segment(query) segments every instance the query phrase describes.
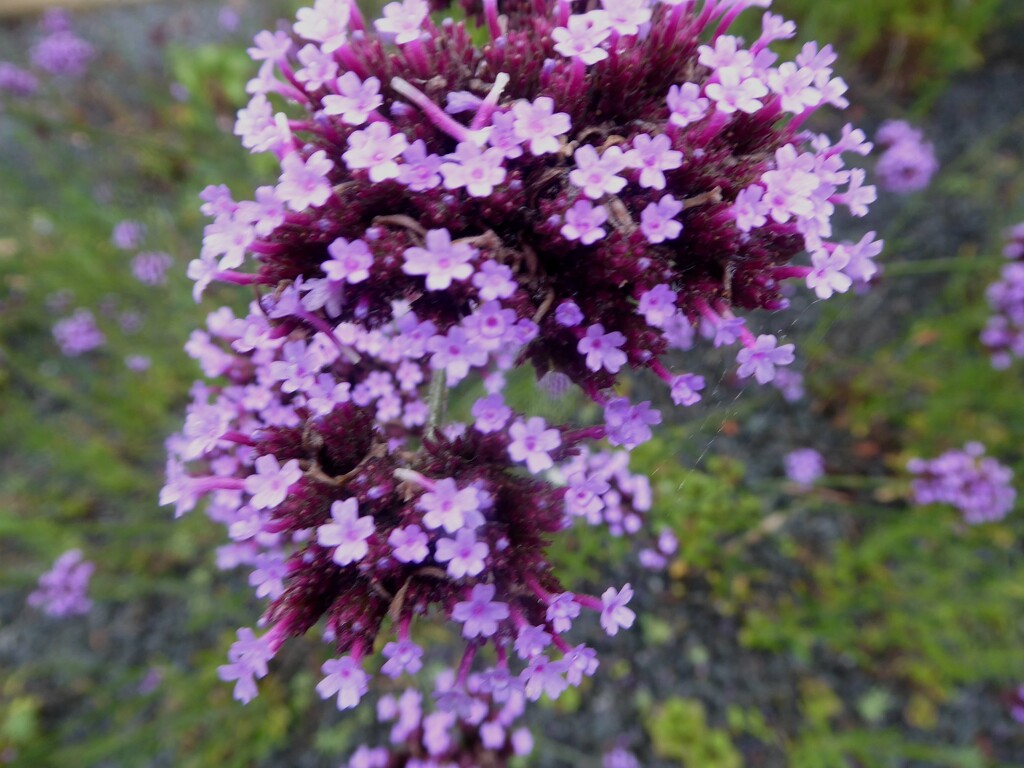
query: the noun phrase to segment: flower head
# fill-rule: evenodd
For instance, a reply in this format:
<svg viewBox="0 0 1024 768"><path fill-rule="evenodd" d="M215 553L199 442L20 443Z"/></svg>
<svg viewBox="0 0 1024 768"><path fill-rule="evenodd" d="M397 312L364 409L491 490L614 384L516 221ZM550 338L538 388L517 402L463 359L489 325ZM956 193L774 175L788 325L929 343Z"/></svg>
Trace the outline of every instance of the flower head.
<svg viewBox="0 0 1024 768"><path fill-rule="evenodd" d="M462 19L439 19L448 2L393 1L369 24L349 0L319 0L300 11L289 33L262 33L250 52L259 70L235 127L245 148L277 158L280 179L238 202L224 186L211 186L201 195L208 224L201 253L188 266L197 300L212 282L235 284L257 294L241 316L219 309L186 345L213 383L197 386L183 434L169 441L168 477L160 498L182 515L200 504L229 531L221 563L250 566L250 583L265 602L266 649L318 629L335 648L318 691L354 707L370 684L362 665L373 649L384 649L384 675L409 673L422 662L412 633L430 616L458 624L467 643L463 660L429 714L416 699L396 704L396 738L437 763L461 763L459 728L471 726L475 745L507 755L528 750L529 738L497 714L504 704L558 694L596 670L594 652L565 640L580 610L597 611L610 634L632 623L628 586L601 599L570 590L559 579L547 548L575 517L620 536L639 532L651 503L651 483L628 471L628 452L650 438L662 414L615 394L630 374L647 371L662 381L680 406L695 403L705 382L697 375L671 373L664 357L673 349L693 349L700 328L715 347L740 343L739 375L767 383L792 357L792 346L746 331L747 313L782 308L787 279L826 295L872 278L879 244L869 237L857 244L832 242L831 217L838 206L861 216L875 193L845 155L864 155L865 137L848 125L836 141L798 129L817 109L845 104L830 47L807 46L788 67L767 46L792 34L785 21L767 19L750 49L729 31L737 14L766 0L694 4L604 0L587 9L557 2L468 5L465 13L484 22L490 38L481 42ZM550 424L505 392L512 368L529 363L552 396L574 385L596 404L596 424ZM255 696L263 652L257 649L226 666L240 699ZM477 393L463 422L446 421L447 392L460 384ZM358 758L368 768L382 759L369 749ZM477 650L491 643L502 650L497 661ZM793 264L809 250L813 267ZM590 450L599 439L618 450Z"/></svg>

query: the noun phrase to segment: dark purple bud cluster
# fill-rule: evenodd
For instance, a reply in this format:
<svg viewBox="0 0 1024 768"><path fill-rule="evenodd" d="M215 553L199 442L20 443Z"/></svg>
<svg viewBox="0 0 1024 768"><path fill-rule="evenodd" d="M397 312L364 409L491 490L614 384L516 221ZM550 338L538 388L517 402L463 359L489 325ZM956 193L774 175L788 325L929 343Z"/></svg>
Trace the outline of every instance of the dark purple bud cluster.
<svg viewBox="0 0 1024 768"><path fill-rule="evenodd" d="M650 438L662 416L646 402L634 404L614 390L626 370L650 370L668 385L675 404L697 403L705 383L699 375L671 372L662 358L671 349L692 349L698 330L716 346L739 344L738 375L766 383L794 359L793 346L749 331L738 311L781 308L780 281L798 277L822 299L871 277L880 245L869 235L856 244L831 242L831 218L838 205L861 217L876 193L842 156L869 152L863 133L847 126L836 143L801 128L821 106L846 107L844 82L832 74L832 48L807 44L794 62L779 63L769 44L794 34L793 24L765 13L761 35L749 47L727 31L739 13L768 0L705 0L701 3L608 0L588 9L564 0L468 3L469 21L436 20L425 0L391 2L371 27L348 0L319 0L286 32L262 32L249 54L262 65L235 128L247 149L276 154L282 170L277 185L257 188L254 200L237 202L224 186L205 190L203 211L211 216L200 257L189 264L197 299L213 281L254 287L258 296L243 319L219 309L187 345L216 385L197 384L182 436L174 437L163 500L184 513L209 496L208 514L226 525L233 543L221 551L222 564L254 566L249 581L268 602L262 638L243 629L222 674L247 701L280 643L317 626L333 641L341 657L324 663L320 693L354 707L369 685L363 664L386 631L381 672L391 677L420 670L422 650L411 640L412 626L435 611L459 627L467 645L454 685L464 691L483 647L494 647L490 670L530 699L557 695L596 669L594 652L563 639L582 608L597 611L608 635L634 623L629 584L596 597L574 594L560 584L545 555L548 541L578 516L617 535L636 532L651 501L648 483L628 472L628 451ZM505 373L528 361L550 381L576 383L604 412L599 425L553 425L505 404ZM447 392L464 382L472 424L443 423ZM620 450L608 453L583 444L601 439ZM809 249L811 266L791 263Z"/></svg>

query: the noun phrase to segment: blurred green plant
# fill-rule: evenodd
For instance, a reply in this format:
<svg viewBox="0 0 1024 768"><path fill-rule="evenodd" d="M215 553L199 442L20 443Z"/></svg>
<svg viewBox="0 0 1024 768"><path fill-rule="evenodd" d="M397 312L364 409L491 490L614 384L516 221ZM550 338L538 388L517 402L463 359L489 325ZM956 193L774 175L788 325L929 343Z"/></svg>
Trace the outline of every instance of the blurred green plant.
<svg viewBox="0 0 1024 768"><path fill-rule="evenodd" d="M681 762L686 768L741 768L742 756L734 746L727 731L708 727L704 706L698 701L679 698L672 698L663 703L648 724L653 746L658 755Z"/></svg>
<svg viewBox="0 0 1024 768"><path fill-rule="evenodd" d="M854 2L822 2L818 0L778 0L773 5L773 11L799 21L800 40L829 40L849 65L855 60L868 77L898 85L915 92L926 91L933 96L944 79L959 71L980 65L984 57L983 43L985 36L1006 20L1006 15L1015 11L1013 3L1002 0L858 0Z"/></svg>

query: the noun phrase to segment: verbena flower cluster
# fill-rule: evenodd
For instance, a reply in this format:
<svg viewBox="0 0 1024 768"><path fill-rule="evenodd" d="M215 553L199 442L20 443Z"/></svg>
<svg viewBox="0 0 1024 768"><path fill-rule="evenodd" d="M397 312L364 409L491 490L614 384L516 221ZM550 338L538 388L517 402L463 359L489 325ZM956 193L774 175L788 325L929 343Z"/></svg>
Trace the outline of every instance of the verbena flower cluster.
<svg viewBox="0 0 1024 768"><path fill-rule="evenodd" d="M885 148L878 160L875 170L883 189L899 194L908 194L925 188L939 167L932 144L924 139L923 132L900 119L883 122L875 136L877 143Z"/></svg>
<svg viewBox="0 0 1024 768"><path fill-rule="evenodd" d="M346 764L344 768L476 768L480 766L506 767L511 757L529 755L533 748L533 739L528 728L514 726L525 709L526 700L523 692L509 686L507 680L479 674L469 675L464 689L456 689L457 672L447 671L437 677L434 697L442 707L430 711L421 693L414 689L407 689L400 696L388 695L380 697L377 706L378 720L393 724L390 734L391 747L360 746Z"/></svg>
<svg viewBox="0 0 1024 768"><path fill-rule="evenodd" d="M784 467L787 478L800 487L807 488L813 485L825 473L825 464L824 457L815 449L807 448L791 451L784 456Z"/></svg>
<svg viewBox="0 0 1024 768"><path fill-rule="evenodd" d="M367 663L381 647L384 676L415 674L423 664L414 626L434 613L457 626L466 644L453 689L464 691L475 672L535 699L577 684L597 667L595 651L566 639L581 610L594 611L610 636L634 623L630 584L590 597L561 584L547 557L547 543L579 516L618 535L639 529L651 489L627 469L627 452L647 440L662 417L648 402L632 402L616 390L627 371L651 371L678 406L700 401L704 379L669 367L670 350L692 350L702 334L714 347L737 345L738 376L767 384L794 359L793 345L747 329L745 311L784 308L783 281L798 279L823 299L871 278L881 246L871 233L855 244L831 239L836 209L861 217L876 196L862 169L846 167L845 156L870 151L863 132L846 125L837 141L803 130L816 110L847 105L831 48L808 43L792 62L779 62L770 45L795 33L794 24L765 13L760 34L750 45L727 32L740 12L769 0L651 3L646 0L608 0L586 11L563 1L462 3L467 20L435 20L444 3L392 2L371 25L348 0L319 0L287 30L259 33L250 54L261 66L235 128L246 148L278 157L281 177L240 202L223 186L202 194L208 224L201 253L189 266L197 300L212 282L247 286L257 294L243 318L222 307L186 345L213 383L196 383L183 433L172 439L163 501L182 515L206 498L208 515L227 526L232 543L220 552L222 566L245 565L258 596L267 600L262 636L243 628L221 673L246 702L282 642L318 627L338 654L323 665L322 693L354 707L369 687ZM601 421L590 425L551 424L505 400L505 373L527 362L548 382L574 383L600 408ZM456 387L470 423L444 422L445 402ZM809 250L810 265L793 263Z"/></svg>
<svg viewBox="0 0 1024 768"><path fill-rule="evenodd" d="M1020 685L1011 697L1010 713L1014 720L1024 726L1024 685Z"/></svg>
<svg viewBox="0 0 1024 768"><path fill-rule="evenodd" d="M80 78L87 72L89 63L95 58L96 52L91 44L77 35L72 28L71 20L66 11L59 9L51 9L44 14L40 26L43 35L36 41L30 52L31 63L37 68L50 75L66 78Z"/></svg>
<svg viewBox="0 0 1024 768"><path fill-rule="evenodd" d="M1016 493L1012 485L1012 470L990 457L985 457L985 447L978 442L970 442L961 450L951 450L932 460L912 459L908 464L908 470L917 476L913 483L914 501L919 504L941 503L950 505L960 510L968 524L977 524L1001 520L1012 510L1016 499Z"/></svg>
<svg viewBox="0 0 1024 768"><path fill-rule="evenodd" d="M73 549L61 554L49 570L40 577L37 588L28 597L28 604L53 617L64 617L88 613L92 606L92 602L87 594L90 580L94 570L94 564L85 560L81 550Z"/></svg>
<svg viewBox="0 0 1024 768"><path fill-rule="evenodd" d="M1001 370L1009 367L1014 358L1024 357L1024 222L1012 228L1008 234L1008 242L1004 249L1004 255L1011 262L1003 267L1000 279L988 287L987 298L993 313L982 332L981 341L990 350L992 366Z"/></svg>
<svg viewBox="0 0 1024 768"><path fill-rule="evenodd" d="M622 748L615 748L605 754L602 758L602 768L642 768L641 764L633 753Z"/></svg>
<svg viewBox="0 0 1024 768"><path fill-rule="evenodd" d="M29 50L30 70L8 61L0 61L0 94L7 94L13 97L27 97L36 93L40 86L40 80L49 78L76 79L84 75L96 54L92 45L77 35L72 28L70 17L64 10L52 9L44 14L40 24L41 35Z"/></svg>
<svg viewBox="0 0 1024 768"><path fill-rule="evenodd" d="M63 354L67 356L77 356L93 350L104 345L106 341L105 335L97 325L94 315L89 309L79 308L69 316L59 320L53 325L52 332L55 340Z"/></svg>

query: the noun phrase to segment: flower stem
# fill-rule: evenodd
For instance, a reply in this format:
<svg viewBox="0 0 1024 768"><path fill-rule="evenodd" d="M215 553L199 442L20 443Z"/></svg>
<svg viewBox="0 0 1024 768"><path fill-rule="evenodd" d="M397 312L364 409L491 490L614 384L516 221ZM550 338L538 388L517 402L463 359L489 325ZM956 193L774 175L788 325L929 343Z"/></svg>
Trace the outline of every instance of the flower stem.
<svg viewBox="0 0 1024 768"><path fill-rule="evenodd" d="M446 377L446 372L443 368L434 371L428 388L428 419L425 432L426 437L433 438L444 420L447 403L447 395L448 391Z"/></svg>

